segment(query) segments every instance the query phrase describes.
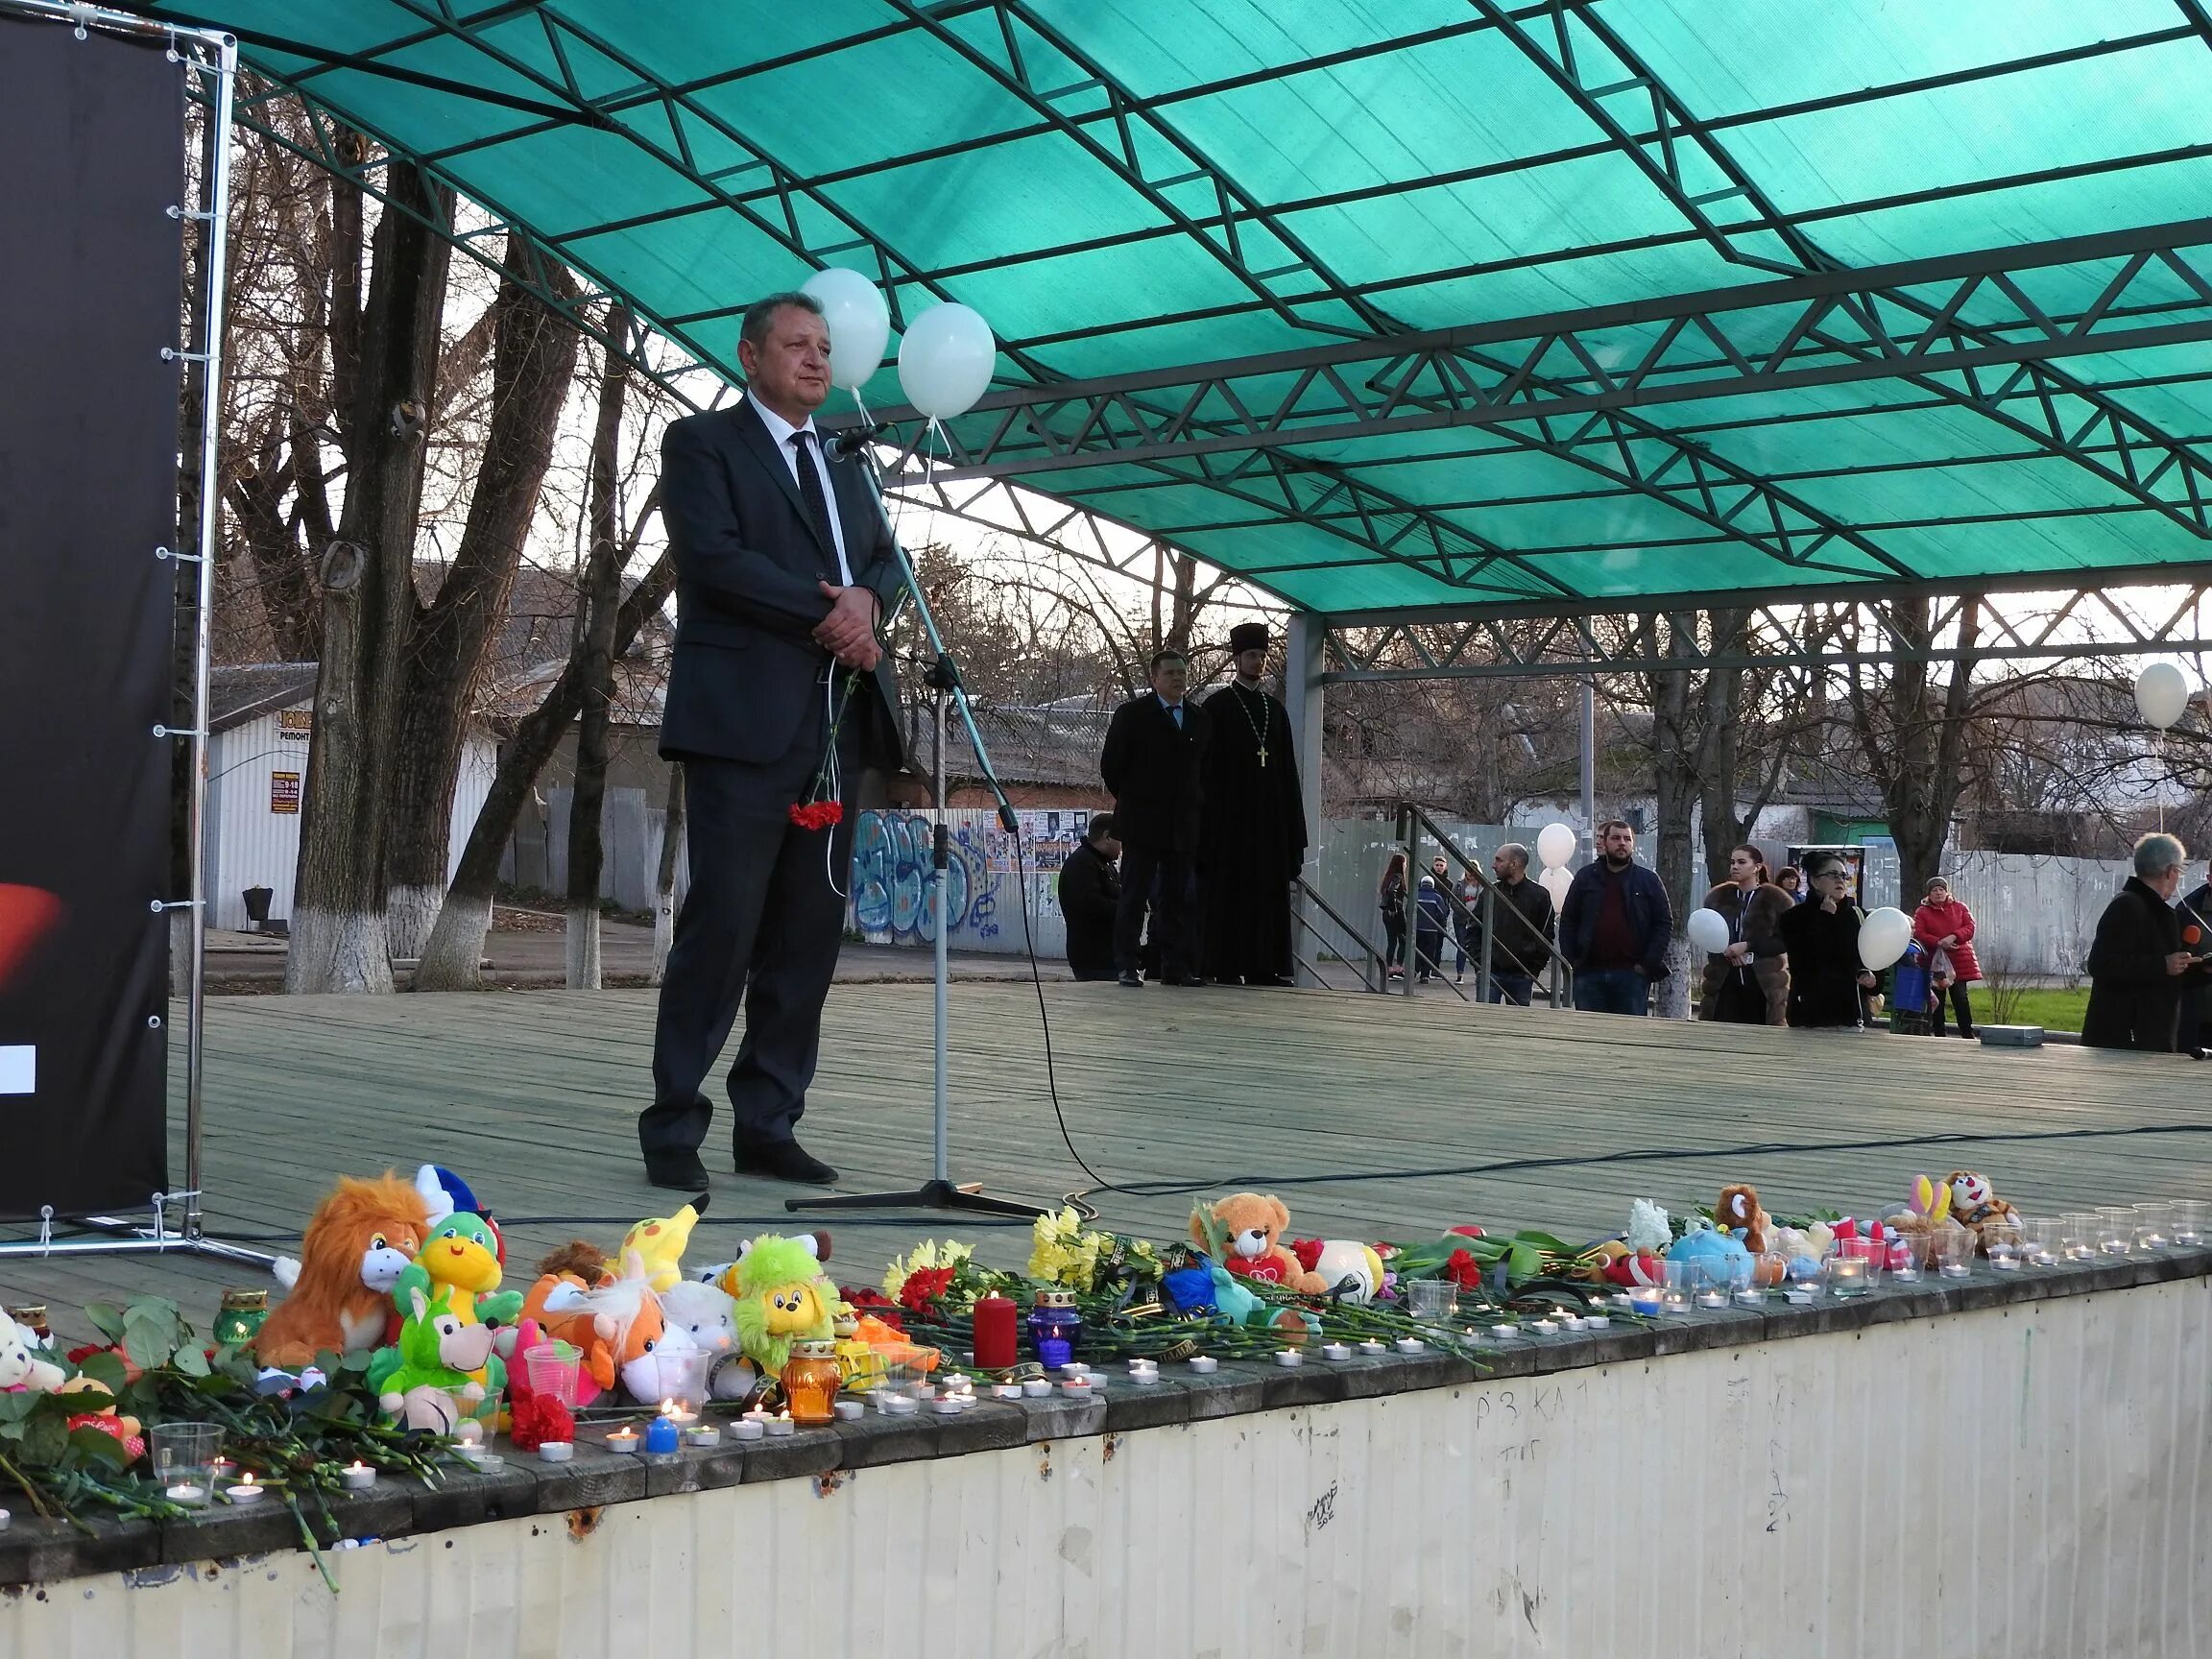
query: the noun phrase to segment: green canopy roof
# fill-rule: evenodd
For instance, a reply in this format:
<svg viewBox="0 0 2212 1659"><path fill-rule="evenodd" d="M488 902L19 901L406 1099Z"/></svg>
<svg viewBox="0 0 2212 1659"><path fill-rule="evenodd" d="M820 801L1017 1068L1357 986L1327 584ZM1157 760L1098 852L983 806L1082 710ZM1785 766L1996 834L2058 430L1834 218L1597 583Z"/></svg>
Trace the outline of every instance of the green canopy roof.
<svg viewBox="0 0 2212 1659"><path fill-rule="evenodd" d="M1004 476L1180 543L1307 608L1336 613L1786 593L2012 577L2154 576L2204 559L2212 530L2212 22L2200 0L807 0L772 6L735 0L199 0L140 10L234 28L250 64L421 163L633 303L703 359L733 371L736 316L748 300L840 263L884 283L898 323L939 298L982 310L1002 342L995 390L949 434L954 476ZM890 367L867 390L878 410L901 398Z"/></svg>

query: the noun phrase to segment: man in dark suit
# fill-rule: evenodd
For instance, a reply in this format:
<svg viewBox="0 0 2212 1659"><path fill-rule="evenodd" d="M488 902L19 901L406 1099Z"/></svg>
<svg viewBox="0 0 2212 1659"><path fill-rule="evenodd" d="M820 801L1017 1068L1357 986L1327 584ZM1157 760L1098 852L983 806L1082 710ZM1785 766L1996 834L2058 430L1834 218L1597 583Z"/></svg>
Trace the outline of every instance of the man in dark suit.
<svg viewBox="0 0 2212 1659"><path fill-rule="evenodd" d="M1114 937L1120 895L1120 883L1117 861L1121 854L1111 815L1102 813L1091 817L1085 841L1068 856L1057 880L1057 893L1065 924L1067 957L1074 977L1081 982L1116 978Z"/></svg>
<svg viewBox="0 0 2212 1659"><path fill-rule="evenodd" d="M1204 709L1185 700L1189 667L1181 653L1163 649L1150 660L1151 690L1118 707L1111 719L1100 760L1103 781L1116 798L1114 823L1123 849L1122 884L1114 940L1121 986L1140 988L1140 944L1147 900L1153 904L1153 935L1161 947L1161 978L1170 985L1196 986L1205 983L1196 971L1198 949L1190 908L1194 856L1200 836L1200 766L1211 730Z"/></svg>
<svg viewBox="0 0 2212 1659"><path fill-rule="evenodd" d="M745 312L738 350L749 392L739 406L674 421L664 435L661 507L677 567L678 628L661 733L661 754L685 763L691 879L666 967L655 1033L653 1104L641 1114L637 1131L652 1184L695 1192L708 1183L699 1153L714 1110L700 1089L727 1040L742 997L747 1027L727 1085L734 1118L734 1169L789 1181L829 1184L836 1172L803 1149L794 1135L817 1060L822 1008L841 943L855 784L863 768L901 763L897 689L877 632L902 582L888 526L856 462L828 456L811 418L829 393L830 340L818 301L798 293L773 296ZM844 803L843 821L826 830L793 824L790 808L816 797Z"/></svg>

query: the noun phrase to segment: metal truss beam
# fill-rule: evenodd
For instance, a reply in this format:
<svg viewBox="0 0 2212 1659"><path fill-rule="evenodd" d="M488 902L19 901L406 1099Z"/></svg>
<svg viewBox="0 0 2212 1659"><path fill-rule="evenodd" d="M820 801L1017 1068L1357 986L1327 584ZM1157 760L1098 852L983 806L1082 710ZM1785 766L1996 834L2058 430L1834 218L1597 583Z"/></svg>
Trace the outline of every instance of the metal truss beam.
<svg viewBox="0 0 2212 1659"><path fill-rule="evenodd" d="M1732 608L1747 613L1745 628L1734 648L1716 651L1709 628L1655 656L1650 650L1651 630L1632 624L1688 609L1683 604L1640 605L1616 616L1627 626L1601 628L1599 613L1518 617L1491 615L1439 622L1403 618L1365 624L1333 617L1327 634L1325 681L1339 683L1639 673L1729 669L1831 668L1956 661L2055 661L2212 651L2204 611L2212 587L2200 582L2180 589L2088 588L2048 591L2048 603L2028 613L2020 606L1981 606L1974 644L1959 645L1955 627L1966 603L1987 597L1980 589L1938 598L1925 633L1901 626L1887 606L1863 600L1819 601L1767 599Z"/></svg>
<svg viewBox="0 0 2212 1659"><path fill-rule="evenodd" d="M956 447L956 465L966 475L1005 477L1155 458L1320 443L1458 427L1493 427L1622 409L1841 382L1903 379L1943 401L2033 397L2014 387L1968 390L1988 366L2212 338L2212 217L2104 234L1845 271L1829 271L1678 297L1310 348L1094 380L987 393L975 409L998 420ZM2212 481L2212 462L2178 445L2151 462L2137 422L2099 415L2088 427L2135 476ZM2047 312L2020 285L2027 272L2089 263L2113 266L2099 291L2077 310ZM1976 300L2008 309L2010 321L1968 326L1960 314ZM1906 311L1888 298L1905 285L1945 292ZM2078 445L2084 430L2076 427L2043 443Z"/></svg>
<svg viewBox="0 0 2212 1659"><path fill-rule="evenodd" d="M1580 7L1555 6L1548 37L1507 14L1497 0L1470 0L1607 135L1724 259L1772 271L1822 271L1841 266L1783 212L1599 13ZM1950 398L2092 472L2108 485L2155 507L2197 536L2212 538L2200 485L2212 476L2212 463L2176 444L2153 424L2052 364L2057 350L2006 356L2006 335L1960 314L1967 293L1941 302L1894 287L1875 296L1886 309L1992 354L1971 361L1956 356L1948 366L1963 373L1908 374L1912 384ZM1815 344L1863 362L1877 357L1890 329L1873 313L1812 336ZM2080 434L2105 429L2129 451L2129 466L2109 468L2083 456L2077 443ZM1615 113L1619 98L1649 109L1652 137L1631 133ZM1707 208L1720 202L1740 203L1749 217L1724 226ZM2142 339L2143 346L2212 338L2178 326L2171 337ZM1979 371L2002 363L2017 367L1993 387ZM2014 290L2005 296L2035 319L2032 301ZM2016 397L2034 411L2023 417L2005 406ZM2201 299L2212 299L2200 278L2191 285Z"/></svg>

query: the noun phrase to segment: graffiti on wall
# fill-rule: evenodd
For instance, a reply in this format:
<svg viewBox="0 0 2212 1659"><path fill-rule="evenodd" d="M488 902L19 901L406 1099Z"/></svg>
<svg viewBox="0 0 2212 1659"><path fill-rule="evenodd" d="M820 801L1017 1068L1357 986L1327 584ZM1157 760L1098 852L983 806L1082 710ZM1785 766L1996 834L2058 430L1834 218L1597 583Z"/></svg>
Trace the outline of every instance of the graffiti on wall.
<svg viewBox="0 0 2212 1659"><path fill-rule="evenodd" d="M930 895L932 825L926 813L902 809L870 809L857 814L851 890L854 926L872 943L934 944L934 907ZM1015 842L988 810L961 809L950 813L947 885L948 943L985 948L1011 939L1019 950L1022 932ZM1056 905L1051 896L1059 869L1079 840L1088 815L1077 810L1021 810L1020 870L1030 883L1033 913Z"/></svg>

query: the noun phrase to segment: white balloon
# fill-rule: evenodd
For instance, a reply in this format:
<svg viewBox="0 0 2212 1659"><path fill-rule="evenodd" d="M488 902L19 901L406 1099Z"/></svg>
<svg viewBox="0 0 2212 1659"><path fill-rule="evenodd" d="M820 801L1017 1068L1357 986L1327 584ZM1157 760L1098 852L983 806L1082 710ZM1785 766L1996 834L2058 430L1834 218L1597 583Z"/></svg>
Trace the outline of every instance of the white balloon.
<svg viewBox="0 0 2212 1659"><path fill-rule="evenodd" d="M972 308L956 303L941 303L920 313L911 321L901 342L898 375L908 400L921 414L942 420L958 416L971 408L988 386L996 357L996 343L987 322Z"/></svg>
<svg viewBox="0 0 2212 1659"><path fill-rule="evenodd" d="M1687 919L1686 930L1689 940L1697 950L1710 954L1718 953L1726 950L1730 942L1730 927L1728 922L1715 909L1701 907L1692 912Z"/></svg>
<svg viewBox="0 0 2212 1659"><path fill-rule="evenodd" d="M1883 907L1870 912L1861 925L1858 936L1859 949L1863 965L1871 972L1881 972L1895 963L1905 952L1911 938L1911 920L1905 913L1895 907Z"/></svg>
<svg viewBox="0 0 2212 1659"><path fill-rule="evenodd" d="M1564 823L1554 823L1543 828L1537 838L1537 851L1542 867L1546 870L1563 867L1574 856L1577 844L1575 832Z"/></svg>
<svg viewBox="0 0 2212 1659"><path fill-rule="evenodd" d="M887 305L876 284L858 271L832 267L814 273L803 285L803 291L822 303L831 345L830 382L841 389L857 390L880 368L888 343L890 323Z"/></svg>
<svg viewBox="0 0 2212 1659"><path fill-rule="evenodd" d="M2190 694L2187 681L2179 667L2168 662L2152 662L2141 670L2135 684L2135 698L2139 711L2147 723L2163 730L2176 724L2187 709Z"/></svg>
<svg viewBox="0 0 2212 1659"><path fill-rule="evenodd" d="M1555 906L1562 906L1573 879L1573 874L1561 867L1553 866L1543 870L1538 878L1539 884L1551 896Z"/></svg>

